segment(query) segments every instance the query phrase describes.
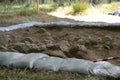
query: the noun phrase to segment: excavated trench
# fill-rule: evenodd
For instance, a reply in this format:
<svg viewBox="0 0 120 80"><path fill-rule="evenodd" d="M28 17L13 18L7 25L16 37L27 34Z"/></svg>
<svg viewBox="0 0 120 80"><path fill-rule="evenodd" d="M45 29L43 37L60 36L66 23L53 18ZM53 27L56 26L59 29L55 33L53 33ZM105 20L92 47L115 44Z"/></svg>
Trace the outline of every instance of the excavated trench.
<svg viewBox="0 0 120 80"><path fill-rule="evenodd" d="M82 59L92 60L101 59L109 57L116 57L120 56L120 28L118 27L76 27L64 27L56 25L55 26L47 27L38 27L39 25L37 26L24 28L18 29L13 30L4 32L1 31L0 34L0 51L3 52L19 52L29 54L27 53L37 52L35 53L41 52L47 54L51 56L55 56L64 58L69 57L74 57ZM116 59L114 60L110 60L108 61L114 64L119 65L120 65L120 59Z"/></svg>

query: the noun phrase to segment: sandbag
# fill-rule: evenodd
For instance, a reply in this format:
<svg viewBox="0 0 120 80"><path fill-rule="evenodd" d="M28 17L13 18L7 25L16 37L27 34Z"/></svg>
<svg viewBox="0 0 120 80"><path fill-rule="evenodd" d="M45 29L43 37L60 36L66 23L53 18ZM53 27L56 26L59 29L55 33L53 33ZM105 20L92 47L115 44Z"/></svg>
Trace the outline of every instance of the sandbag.
<svg viewBox="0 0 120 80"><path fill-rule="evenodd" d="M119 23L120 20L115 21L117 20L114 18L116 20L113 22L114 21L110 22L105 22L107 23L103 22L75 22L77 23L73 22L75 23L64 21L50 22L39 22L31 21L19 24L6 27L0 27L0 31L4 31L2 32L9 31L23 28L36 27L34 26L39 27L53 27L53 26L57 27L61 26L62 27L120 27L120 21Z"/></svg>
<svg viewBox="0 0 120 80"><path fill-rule="evenodd" d="M10 66L12 62L13 61L25 55L26 54L19 53L19 54L15 52L0 52L0 66L10 67Z"/></svg>
<svg viewBox="0 0 120 80"><path fill-rule="evenodd" d="M36 53L30 53L32 54L27 54L23 56L16 59L17 60L12 61L11 65L11 69L12 67L15 68L27 68L32 69L34 62L38 59L45 57L50 57L48 55L40 53L34 54Z"/></svg>
<svg viewBox="0 0 120 80"><path fill-rule="evenodd" d="M90 69L92 65L93 65L95 64L91 61L79 59L73 58L66 58L68 59L64 59L64 60L60 67L60 70L68 71L72 72L76 72L84 74L89 74L89 69Z"/></svg>
<svg viewBox="0 0 120 80"><path fill-rule="evenodd" d="M90 74L98 76L105 76L114 77L115 78L120 77L120 67L118 66L112 65L111 63L103 61L99 62L97 62L92 66L94 67L90 67L93 69L90 70Z"/></svg>
<svg viewBox="0 0 120 80"><path fill-rule="evenodd" d="M117 66L112 64L108 62L103 61L94 63L94 62L86 60L73 58L66 58L64 59L56 57L51 57L45 54L39 53L35 53L25 54L13 52L0 52L0 66L4 66L10 68L27 68L39 71L40 70L48 70L57 71L62 70L66 71L75 72L83 74L89 74L97 76L105 76L117 78L120 77L120 66Z"/></svg>
<svg viewBox="0 0 120 80"><path fill-rule="evenodd" d="M32 69L37 70L47 70L58 71L60 67L61 63L62 65L63 59L62 58L54 57L45 57L40 59L39 59L35 61L34 66L34 68Z"/></svg>

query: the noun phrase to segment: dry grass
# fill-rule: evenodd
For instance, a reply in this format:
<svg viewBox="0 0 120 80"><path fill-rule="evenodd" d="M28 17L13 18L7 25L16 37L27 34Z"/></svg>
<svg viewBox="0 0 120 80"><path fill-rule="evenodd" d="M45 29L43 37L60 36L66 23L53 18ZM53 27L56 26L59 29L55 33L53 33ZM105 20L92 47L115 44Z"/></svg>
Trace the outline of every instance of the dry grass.
<svg viewBox="0 0 120 80"><path fill-rule="evenodd" d="M106 14L107 13L108 15L108 13L116 11L118 8L119 6L120 8L120 2L113 2L110 4L100 4L96 6L97 9Z"/></svg>
<svg viewBox="0 0 120 80"><path fill-rule="evenodd" d="M46 71L41 71L37 72L28 70L25 69L25 70L16 69L12 70L6 69L2 68L4 69L0 69L0 80L106 80L106 79L102 77L98 78L100 77L95 77L88 75L82 75L75 73L66 72L60 71L61 72Z"/></svg>

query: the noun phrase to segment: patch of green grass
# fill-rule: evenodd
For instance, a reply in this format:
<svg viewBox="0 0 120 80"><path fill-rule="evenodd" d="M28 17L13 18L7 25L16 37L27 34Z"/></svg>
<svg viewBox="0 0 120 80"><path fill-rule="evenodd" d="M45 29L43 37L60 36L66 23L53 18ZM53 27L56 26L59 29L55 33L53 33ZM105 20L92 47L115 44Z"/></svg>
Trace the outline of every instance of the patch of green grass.
<svg viewBox="0 0 120 80"><path fill-rule="evenodd" d="M21 16L30 16L34 14L37 14L37 11L35 10L26 9L21 11L17 13L16 14L16 15Z"/></svg>
<svg viewBox="0 0 120 80"><path fill-rule="evenodd" d="M53 3L49 4L41 4L40 7L40 11L46 12L50 12L55 11L58 7L58 5Z"/></svg>
<svg viewBox="0 0 120 80"><path fill-rule="evenodd" d="M85 12L90 6L89 4L84 2L85 3L73 3L72 7L73 7L72 15L73 14L79 14L80 13L81 14Z"/></svg>
<svg viewBox="0 0 120 80"><path fill-rule="evenodd" d="M20 4L13 2L14 3L10 2L2 2L4 3L0 3L0 16L4 16L4 15L8 16L9 15L13 15L17 14L22 16L31 15L29 14L34 14L35 12L35 8L34 10L35 6L34 4L30 4L24 3L26 4Z"/></svg>

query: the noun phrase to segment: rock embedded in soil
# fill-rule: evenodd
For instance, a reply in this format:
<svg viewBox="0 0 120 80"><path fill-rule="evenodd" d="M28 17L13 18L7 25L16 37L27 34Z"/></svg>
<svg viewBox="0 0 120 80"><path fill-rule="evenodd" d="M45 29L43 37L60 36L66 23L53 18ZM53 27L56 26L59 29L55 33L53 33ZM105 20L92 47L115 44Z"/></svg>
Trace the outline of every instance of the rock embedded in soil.
<svg viewBox="0 0 120 80"><path fill-rule="evenodd" d="M0 51L7 51L8 49L4 46L0 46Z"/></svg>
<svg viewBox="0 0 120 80"><path fill-rule="evenodd" d="M48 39L49 40L46 39L42 42L45 44L53 44L54 42L53 41Z"/></svg>
<svg viewBox="0 0 120 80"><path fill-rule="evenodd" d="M80 38L77 42L78 44L85 45L85 43L86 43L84 39Z"/></svg>
<svg viewBox="0 0 120 80"><path fill-rule="evenodd" d="M89 52L88 51L85 45L77 45L79 49L79 51L81 51L85 53Z"/></svg>
<svg viewBox="0 0 120 80"><path fill-rule="evenodd" d="M28 52L39 52L40 51L39 46L38 46L35 44L26 44L26 45L28 48Z"/></svg>
<svg viewBox="0 0 120 80"><path fill-rule="evenodd" d="M103 41L112 41L114 39L112 37L108 36L104 36L103 39Z"/></svg>
<svg viewBox="0 0 120 80"><path fill-rule="evenodd" d="M45 51L47 49L46 46L47 45L41 45L40 47L39 45L39 49L40 53L41 51Z"/></svg>
<svg viewBox="0 0 120 80"><path fill-rule="evenodd" d="M49 53L47 53L48 55L53 56L64 58L68 57L61 51L59 50L55 50L53 51L49 51Z"/></svg>
<svg viewBox="0 0 120 80"><path fill-rule="evenodd" d="M65 52L69 52L70 46L69 42L64 40L59 42L58 41L59 48L60 46L61 51Z"/></svg>
<svg viewBox="0 0 120 80"><path fill-rule="evenodd" d="M19 52L25 53L38 52L42 51L47 47L39 46L36 44L32 44L28 42L29 43L23 43L19 42L19 43L14 44L13 49Z"/></svg>
<svg viewBox="0 0 120 80"><path fill-rule="evenodd" d="M29 41L27 42L33 43L34 42L32 38L31 37L27 37L20 42L22 42Z"/></svg>
<svg viewBox="0 0 120 80"><path fill-rule="evenodd" d="M59 48L60 50L59 45L55 44L50 43L52 44L48 44L45 46L49 49L54 50L59 50Z"/></svg>
<svg viewBox="0 0 120 80"><path fill-rule="evenodd" d="M29 50L27 46L26 47L25 43L23 43L19 42L19 43L14 44L13 49L14 49L18 51L23 53L27 53Z"/></svg>
<svg viewBox="0 0 120 80"><path fill-rule="evenodd" d="M9 43L10 41L10 39L9 35L7 35L0 33L0 45L5 45Z"/></svg>
<svg viewBox="0 0 120 80"><path fill-rule="evenodd" d="M70 57L74 57L83 59L87 57L86 56L88 53L88 49L84 46L86 45L75 44L77 45L72 45L69 51L66 55Z"/></svg>
<svg viewBox="0 0 120 80"><path fill-rule="evenodd" d="M105 36L104 38L103 36L103 48L108 49L108 50L113 49L114 45L114 39L113 38L109 36Z"/></svg>

